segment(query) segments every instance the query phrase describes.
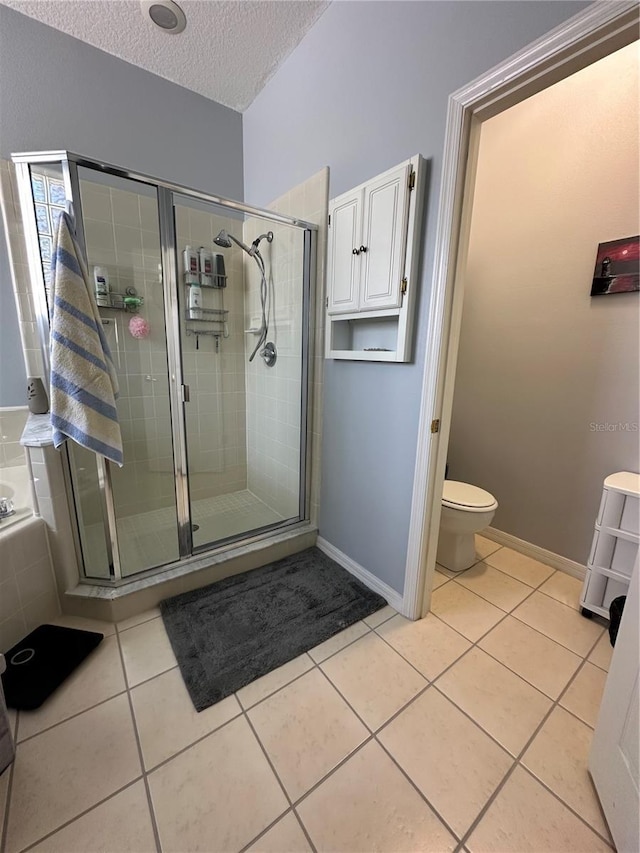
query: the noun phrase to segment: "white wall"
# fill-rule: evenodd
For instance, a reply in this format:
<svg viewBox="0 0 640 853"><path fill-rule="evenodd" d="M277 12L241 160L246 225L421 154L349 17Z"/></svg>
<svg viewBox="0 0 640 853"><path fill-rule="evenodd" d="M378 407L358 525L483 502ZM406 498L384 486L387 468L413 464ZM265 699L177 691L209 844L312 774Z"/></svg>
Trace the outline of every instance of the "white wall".
<svg viewBox="0 0 640 853"><path fill-rule="evenodd" d="M640 233L638 188L640 184L638 46L636 42L483 124L465 286L465 299L449 453L450 477L474 483L492 492L500 503L492 526L583 564L587 560L604 477L618 470L638 471L640 293L593 297L589 296L598 243ZM622 429L595 431L593 424L629 424L629 432Z"/></svg>
<svg viewBox="0 0 640 853"><path fill-rule="evenodd" d="M447 101L449 94L588 5L580 2L454 2L333 2L247 110L243 116L245 195L255 204L265 204L325 165L330 165L332 197L420 152L430 161L430 177L425 227L425 247L413 364L326 363L320 532L324 538L398 591L403 590L425 344L429 332L426 322Z"/></svg>

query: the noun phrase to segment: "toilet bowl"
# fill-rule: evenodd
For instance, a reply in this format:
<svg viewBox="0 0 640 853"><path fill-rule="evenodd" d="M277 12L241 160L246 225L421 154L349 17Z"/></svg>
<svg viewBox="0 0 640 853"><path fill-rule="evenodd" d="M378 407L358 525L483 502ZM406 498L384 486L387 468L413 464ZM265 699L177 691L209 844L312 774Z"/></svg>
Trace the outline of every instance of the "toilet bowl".
<svg viewBox="0 0 640 853"><path fill-rule="evenodd" d="M464 571L476 562L474 534L490 524L498 506L497 500L488 492L475 486L457 481L445 480L443 490L441 519L437 555L437 563L454 572Z"/></svg>

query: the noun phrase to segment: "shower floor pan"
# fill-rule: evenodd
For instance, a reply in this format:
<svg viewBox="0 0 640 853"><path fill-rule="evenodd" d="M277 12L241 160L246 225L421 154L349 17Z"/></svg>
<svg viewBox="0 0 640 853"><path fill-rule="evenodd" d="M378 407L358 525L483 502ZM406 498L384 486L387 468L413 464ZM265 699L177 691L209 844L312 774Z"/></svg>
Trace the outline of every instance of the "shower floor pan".
<svg viewBox="0 0 640 853"><path fill-rule="evenodd" d="M283 521L284 517L266 504L250 491L246 489L215 497L199 499L192 502L192 522L194 526L194 547L199 547ZM178 559L175 549L175 510L171 507L118 518L118 537L123 577L128 577L155 566L159 566ZM88 578L96 576L91 567L104 564L104 528L99 524L86 526L85 557Z"/></svg>

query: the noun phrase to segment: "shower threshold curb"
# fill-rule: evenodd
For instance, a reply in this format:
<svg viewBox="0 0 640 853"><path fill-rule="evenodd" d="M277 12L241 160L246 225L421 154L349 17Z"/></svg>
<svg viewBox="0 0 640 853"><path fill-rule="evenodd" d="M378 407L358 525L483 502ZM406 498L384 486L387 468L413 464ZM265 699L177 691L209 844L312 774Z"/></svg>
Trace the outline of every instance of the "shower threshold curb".
<svg viewBox="0 0 640 853"><path fill-rule="evenodd" d="M195 556L167 569L137 580L133 579L118 586L103 585L89 581L79 583L76 587L65 592L66 597L81 599L96 599L112 601L194 573L202 569L207 569L246 556L252 555L269 547L285 543L297 538L317 534L318 530L316 526L310 523L301 523L284 531L262 537L251 542L225 548L217 551Z"/></svg>

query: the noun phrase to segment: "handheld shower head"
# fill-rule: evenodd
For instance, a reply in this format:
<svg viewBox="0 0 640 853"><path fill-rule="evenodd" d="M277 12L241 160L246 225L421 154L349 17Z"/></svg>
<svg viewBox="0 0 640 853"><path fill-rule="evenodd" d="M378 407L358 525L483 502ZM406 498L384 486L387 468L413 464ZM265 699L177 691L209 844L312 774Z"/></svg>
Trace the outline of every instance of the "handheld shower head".
<svg viewBox="0 0 640 853"><path fill-rule="evenodd" d="M266 239L270 244L273 240L274 236L272 230L257 237L252 243L249 253L252 257L255 254L262 239Z"/></svg>

